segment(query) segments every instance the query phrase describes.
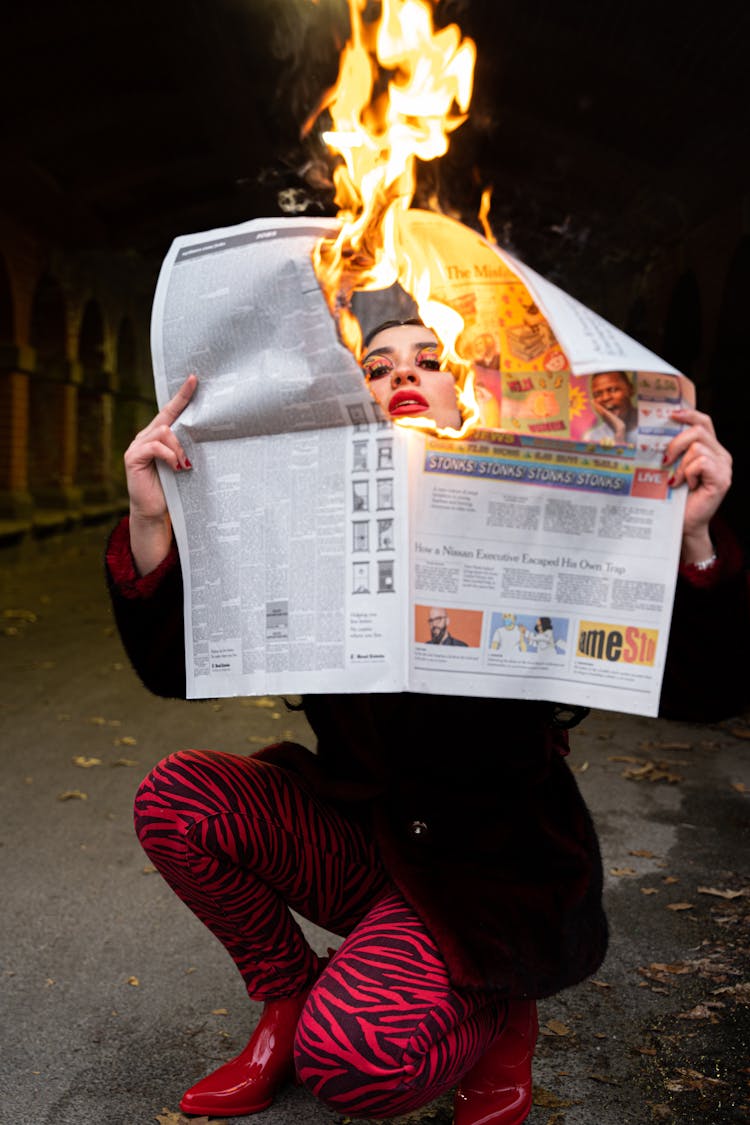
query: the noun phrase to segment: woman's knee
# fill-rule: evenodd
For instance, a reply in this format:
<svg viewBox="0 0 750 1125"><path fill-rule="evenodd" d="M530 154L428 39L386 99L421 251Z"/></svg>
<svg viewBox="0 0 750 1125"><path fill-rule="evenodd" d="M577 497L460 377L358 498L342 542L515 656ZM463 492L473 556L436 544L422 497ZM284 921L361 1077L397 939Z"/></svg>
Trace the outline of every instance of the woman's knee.
<svg viewBox="0 0 750 1125"><path fill-rule="evenodd" d="M163 832L171 822L175 827L181 826L189 814L190 807L198 800L205 800L205 795L195 790L195 772L205 761L208 751L182 750L171 754L160 761L151 769L138 787L134 800L134 821L136 833L142 844L157 823Z"/></svg>
<svg viewBox="0 0 750 1125"><path fill-rule="evenodd" d="M432 1089L425 1089L419 1066L415 1067L395 1035L390 1043L387 1036L381 1037L370 1027L370 1036L364 1038L353 1013L338 1013L326 1003L318 1004L313 993L299 1020L294 1047L295 1068L299 1080L311 1094L337 1112L355 1116L388 1117L415 1109L433 1098ZM374 1035L378 1042L365 1042Z"/></svg>

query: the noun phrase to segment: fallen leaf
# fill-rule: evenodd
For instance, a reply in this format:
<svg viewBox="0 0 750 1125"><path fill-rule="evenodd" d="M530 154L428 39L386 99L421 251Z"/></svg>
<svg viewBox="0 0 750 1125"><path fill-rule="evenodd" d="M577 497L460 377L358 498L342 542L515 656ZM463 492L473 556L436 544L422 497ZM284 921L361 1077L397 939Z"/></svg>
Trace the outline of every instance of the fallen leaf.
<svg viewBox="0 0 750 1125"><path fill-rule="evenodd" d="M111 767L133 767L139 765L139 762L136 760L125 758L120 758L111 763Z"/></svg>
<svg viewBox="0 0 750 1125"><path fill-rule="evenodd" d="M81 768L91 768L102 764L102 760L95 757L87 757L81 755L72 757L72 763Z"/></svg>
<svg viewBox="0 0 750 1125"><path fill-rule="evenodd" d="M658 888L648 887L640 887L640 893L644 895L654 895L659 893Z"/></svg>
<svg viewBox="0 0 750 1125"><path fill-rule="evenodd" d="M728 900L732 900L743 896L746 892L742 890L724 890L716 888L698 886L697 893L713 896Z"/></svg>
<svg viewBox="0 0 750 1125"><path fill-rule="evenodd" d="M596 1073L592 1073L587 1076L590 1080L592 1080L609 1085L615 1086L619 1085L619 1081L608 1076Z"/></svg>
<svg viewBox="0 0 750 1125"><path fill-rule="evenodd" d="M90 716L88 722L94 725L98 725L102 726L107 725L107 721L104 717L100 716Z"/></svg>
<svg viewBox="0 0 750 1125"><path fill-rule="evenodd" d="M33 623L37 621L37 615L32 611L24 609L6 609L2 612L5 619L12 620L17 620L29 623Z"/></svg>
<svg viewBox="0 0 750 1125"><path fill-rule="evenodd" d="M750 792L750 788L745 783L741 782L736 782L732 784L731 788L737 792L741 794L746 794Z"/></svg>
<svg viewBox="0 0 750 1125"><path fill-rule="evenodd" d="M655 853L647 849L633 849L628 852L628 854L635 857L646 858L655 858Z"/></svg>
<svg viewBox="0 0 750 1125"><path fill-rule="evenodd" d="M534 1085L533 1090L533 1103L536 1107L551 1109L561 1109L568 1108L575 1104L574 1102L564 1099L542 1087Z"/></svg>
<svg viewBox="0 0 750 1125"><path fill-rule="evenodd" d="M586 761L579 765L571 765L571 768L574 773L582 773L586 772L589 768L590 763L587 759Z"/></svg>
<svg viewBox="0 0 750 1125"><path fill-rule="evenodd" d="M664 972L673 975L684 975L696 971L691 963L683 962L677 962L675 963L651 963L650 970L657 972Z"/></svg>
<svg viewBox="0 0 750 1125"><path fill-rule="evenodd" d="M594 1034L593 1032L594 1038L601 1040L606 1040L608 1037L606 1033L599 1032L595 1032Z"/></svg>
<svg viewBox="0 0 750 1125"><path fill-rule="evenodd" d="M674 751L687 751L692 750L693 744L689 742L673 741L645 741L638 744L640 749L652 749Z"/></svg>
<svg viewBox="0 0 750 1125"><path fill-rule="evenodd" d="M612 985L602 980L597 979L593 979L589 982L596 987L603 989L611 989Z"/></svg>
<svg viewBox="0 0 750 1125"><path fill-rule="evenodd" d="M621 868L613 868L609 869L611 875L618 877L629 876L634 875L637 873L635 869L628 867Z"/></svg>
<svg viewBox="0 0 750 1125"><path fill-rule="evenodd" d="M113 740L113 745L118 746L133 746L137 745L137 739L131 736L122 736Z"/></svg>
<svg viewBox="0 0 750 1125"><path fill-rule="evenodd" d="M129 976L127 983L134 987L139 987L140 983L139 979L135 976Z"/></svg>
<svg viewBox="0 0 750 1125"><path fill-rule="evenodd" d="M260 697L251 701L251 705L260 708L276 709L276 703L274 699L267 697Z"/></svg>
<svg viewBox="0 0 750 1125"><path fill-rule="evenodd" d="M736 738L745 739L750 739L750 726L734 726L729 729L729 733Z"/></svg>
<svg viewBox="0 0 750 1125"><path fill-rule="evenodd" d="M665 876L662 881L666 885L670 885L675 884L679 882L679 878L674 876Z"/></svg>
<svg viewBox="0 0 750 1125"><path fill-rule="evenodd" d="M741 982L735 985L722 987L714 990L714 994L720 994L730 996L744 1005L750 1005L750 982Z"/></svg>
<svg viewBox="0 0 750 1125"><path fill-rule="evenodd" d="M725 1086L726 1082L705 1075L689 1068L677 1068L676 1072L680 1077L668 1080L665 1084L667 1089L673 1092L681 1092L687 1090L695 1090L702 1092L717 1086Z"/></svg>
<svg viewBox="0 0 750 1125"><path fill-rule="evenodd" d="M249 735L246 740L250 743L254 744L267 745L269 741L268 737L253 735Z"/></svg>
<svg viewBox="0 0 750 1125"><path fill-rule="evenodd" d="M657 1052L656 1048L650 1047L636 1047L635 1050L638 1053L642 1055L652 1057L656 1056Z"/></svg>
<svg viewBox="0 0 750 1125"><path fill-rule="evenodd" d="M144 874L149 874L157 872L157 868L151 864L147 864L143 867L142 872Z"/></svg>
<svg viewBox="0 0 750 1125"><path fill-rule="evenodd" d="M722 1009L726 1006L720 1002L712 1001L714 1002L699 1003L689 1010L678 1014L677 1018L687 1020L703 1020L708 1019L715 1023L719 1022L715 1009Z"/></svg>
<svg viewBox="0 0 750 1125"><path fill-rule="evenodd" d="M624 755L616 755L612 756L608 756L608 761L616 763L623 763L634 764L643 763L645 759L632 756Z"/></svg>
<svg viewBox="0 0 750 1125"><path fill-rule="evenodd" d="M213 1009L211 1014L225 1016L229 1014L228 1009L224 1008L216 1008L218 1009Z"/></svg>
<svg viewBox="0 0 750 1125"><path fill-rule="evenodd" d="M542 1030L559 1037L564 1037L571 1034L571 1029L563 1023L555 1019L551 1019L546 1022Z"/></svg>
<svg viewBox="0 0 750 1125"><path fill-rule="evenodd" d="M694 904L686 902L679 902L675 903L667 904L666 909L677 912L692 910L694 908Z"/></svg>
<svg viewBox="0 0 750 1125"><path fill-rule="evenodd" d="M75 789L73 790L68 790L64 791L57 796L57 800L64 801L77 799L78 800L88 800L88 794L79 790Z"/></svg>

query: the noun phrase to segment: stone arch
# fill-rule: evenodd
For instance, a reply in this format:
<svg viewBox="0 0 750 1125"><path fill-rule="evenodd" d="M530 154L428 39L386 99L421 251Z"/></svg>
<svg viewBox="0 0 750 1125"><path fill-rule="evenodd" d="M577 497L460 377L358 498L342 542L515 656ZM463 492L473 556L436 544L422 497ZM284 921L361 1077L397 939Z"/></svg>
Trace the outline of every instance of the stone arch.
<svg viewBox="0 0 750 1125"><path fill-rule="evenodd" d="M29 384L29 423L28 476L30 489L40 507L67 507L71 496L75 442L75 387L71 384L67 350L67 307L61 284L49 272L39 279L33 295L30 320L30 343L36 352L35 370Z"/></svg>
<svg viewBox="0 0 750 1125"><path fill-rule="evenodd" d="M126 316L121 320L118 331L116 345L116 368L119 386L123 388L135 388L137 384L137 344L135 331L132 320Z"/></svg>
<svg viewBox="0 0 750 1125"><path fill-rule="evenodd" d="M84 502L95 503L106 502L110 493L113 400L105 365L105 321L98 300L90 298L83 307L78 338L78 358L81 370L81 382L78 388L77 413L76 484L81 488Z"/></svg>
<svg viewBox="0 0 750 1125"><path fill-rule="evenodd" d="M691 268L682 273L675 283L665 317L662 352L665 359L686 375L692 377L696 363L701 353L703 341L702 328L702 307L701 296L697 280Z"/></svg>
<svg viewBox="0 0 750 1125"><path fill-rule="evenodd" d="M105 342L104 321L99 304L95 299L89 299L84 307L78 337L78 359L81 365L83 385L94 386L98 385L105 365Z"/></svg>
<svg viewBox="0 0 750 1125"><path fill-rule="evenodd" d="M37 283L32 302L30 328L30 343L36 352L37 360L36 367L37 373L50 377L64 377L67 357L67 313L65 299L59 282L50 274L45 274Z"/></svg>

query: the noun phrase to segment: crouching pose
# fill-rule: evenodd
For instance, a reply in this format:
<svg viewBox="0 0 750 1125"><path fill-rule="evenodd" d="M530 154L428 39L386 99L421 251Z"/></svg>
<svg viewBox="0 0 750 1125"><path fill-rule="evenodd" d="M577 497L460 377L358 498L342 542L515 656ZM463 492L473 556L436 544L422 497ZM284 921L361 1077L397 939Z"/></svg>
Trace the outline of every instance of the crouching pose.
<svg viewBox="0 0 750 1125"><path fill-rule="evenodd" d="M404 694L306 696L303 707L317 740L316 752L283 742L246 758L216 751L183 750L157 765L139 788L135 816L140 841L166 881L227 949L262 1014L243 1052L187 1090L180 1103L184 1112L223 1117L262 1111L293 1075L315 1096L342 1114L381 1118L404 1113L455 1087L455 1125L519 1125L531 1108L531 1066L537 1033L536 1001L582 980L600 966L607 942L599 851L592 820L565 760L568 739L559 710L545 703ZM714 718L739 706L738 687L710 655L726 643L726 620L749 617L738 548L712 519L730 480L730 460L703 413L680 411L685 427L669 446L667 462L683 457L675 479L689 489L675 619L665 684L664 709L688 718ZM191 468L171 427L197 385L192 375L125 453L131 512L110 537L107 560L115 613L129 656L148 688L165 696L185 695L181 572L155 462L180 472ZM440 371L435 337L424 325L389 324L370 338L362 365L374 395L392 417L426 414L445 426L460 423L451 374ZM324 960L311 949L290 910L343 937L340 948Z"/></svg>

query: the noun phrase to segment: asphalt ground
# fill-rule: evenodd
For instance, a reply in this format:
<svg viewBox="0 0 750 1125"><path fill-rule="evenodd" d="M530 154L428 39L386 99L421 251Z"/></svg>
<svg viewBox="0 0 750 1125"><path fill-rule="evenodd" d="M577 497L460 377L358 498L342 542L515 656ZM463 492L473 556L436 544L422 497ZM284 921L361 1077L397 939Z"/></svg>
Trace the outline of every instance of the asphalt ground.
<svg viewBox="0 0 750 1125"><path fill-rule="evenodd" d="M184 1089L244 1046L260 1009L245 997L240 979L222 948L151 870L131 831L131 798L140 779L165 752L192 745L244 753L281 737L309 740L305 721L277 699L187 703L155 699L143 689L124 658L111 618L102 576L103 527L0 553L0 632L2 748L0 811L2 1021L0 1027L0 1122L7 1125L179 1125L178 1102ZM658 1122L710 1125L750 1121L750 716L738 716L711 727L603 713L593 713L574 734L571 761L599 828L607 873L606 900L612 931L611 950L597 977L540 1005L541 1034L535 1062L535 1101L528 1125L619 1125ZM325 1125L347 1121L293 1087L256 1118L257 1125ZM451 1112L449 1096L404 1120L449 1125ZM331 936L309 926L310 942L323 952Z"/></svg>

